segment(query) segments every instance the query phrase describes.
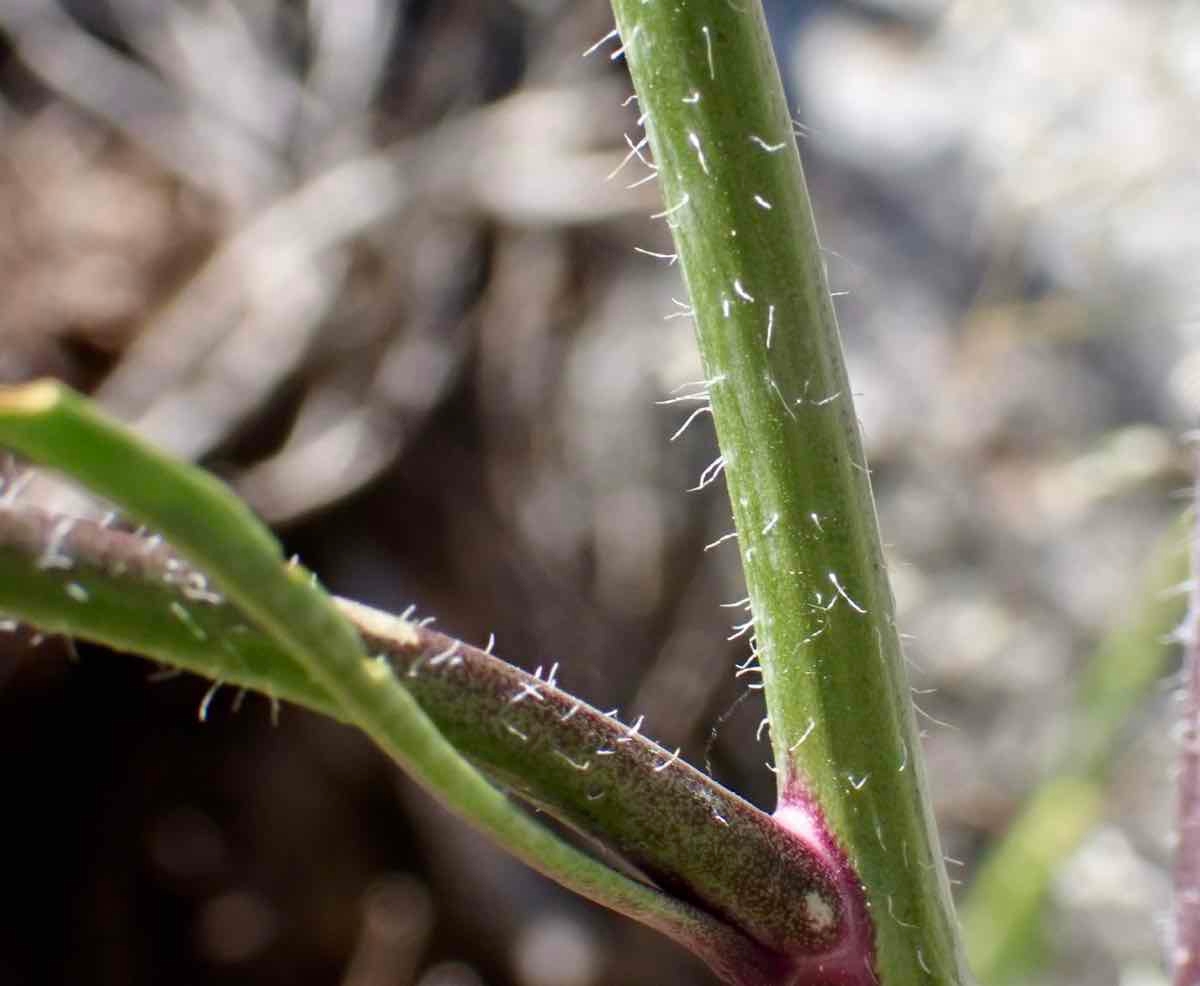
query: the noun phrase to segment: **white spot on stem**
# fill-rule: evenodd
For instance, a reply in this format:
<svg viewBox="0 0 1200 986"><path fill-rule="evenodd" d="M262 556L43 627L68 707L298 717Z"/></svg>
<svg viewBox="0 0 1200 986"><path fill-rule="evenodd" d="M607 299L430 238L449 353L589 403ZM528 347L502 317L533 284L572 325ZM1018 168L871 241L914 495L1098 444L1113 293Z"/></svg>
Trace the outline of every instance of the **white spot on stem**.
<svg viewBox="0 0 1200 986"><path fill-rule="evenodd" d="M568 763L571 767L580 772L586 772L590 769L591 763L590 759L582 762L582 763L574 760L560 750L555 750L553 753Z"/></svg>
<svg viewBox="0 0 1200 986"><path fill-rule="evenodd" d="M814 718L810 717L809 723L804 731L798 739L788 749L788 753L793 752L807 740L815 728L816 723Z"/></svg>
<svg viewBox="0 0 1200 986"><path fill-rule="evenodd" d="M177 601L172 601L169 606L170 611L192 634L198 641L205 641L208 639L207 634L195 621L185 607Z"/></svg>
<svg viewBox="0 0 1200 986"><path fill-rule="evenodd" d="M866 615L867 610L856 603L847 593L839 582L835 573L829 571L828 578L834 587L838 595L842 598L859 614Z"/></svg>
<svg viewBox="0 0 1200 986"><path fill-rule="evenodd" d="M770 144L761 137L757 135L751 135L749 139L764 150L770 153L776 153L782 150L787 146L785 142L781 142L777 144Z"/></svg>
<svg viewBox="0 0 1200 986"><path fill-rule="evenodd" d="M921 948L919 946L916 950L916 954L919 965L926 974L932 977L933 973L925 961Z"/></svg>
<svg viewBox="0 0 1200 986"><path fill-rule="evenodd" d="M223 597L218 593L209 590L206 578L202 573L194 571L189 573L183 584L183 594L190 600L203 602L218 606L223 601Z"/></svg>
<svg viewBox="0 0 1200 986"><path fill-rule="evenodd" d="M56 522L51 530L50 537L36 564L38 569L42 570L61 569L67 570L73 567L73 563L70 558L61 552L62 545L75 522L73 518L63 517Z"/></svg>
<svg viewBox="0 0 1200 986"><path fill-rule="evenodd" d="M664 218L670 216L687 205L689 201L689 196L686 192L680 201L675 205L657 213L652 214L650 218L654 219Z"/></svg>
<svg viewBox="0 0 1200 986"><path fill-rule="evenodd" d="M820 627L816 630L809 634L801 641L801 645L806 645L811 643L824 634L828 628L828 620L824 619Z"/></svg>
<svg viewBox="0 0 1200 986"><path fill-rule="evenodd" d="M775 392L789 417L796 421L795 414L786 400L774 378L769 375L767 377L768 384Z"/></svg>
<svg viewBox="0 0 1200 986"><path fill-rule="evenodd" d="M807 891L804 897L804 906L806 915L813 930L819 933L823 932L832 927L835 920L835 911L828 901L816 891Z"/></svg>
<svg viewBox="0 0 1200 986"><path fill-rule="evenodd" d="M670 757L666 760L654 766L653 770L656 772L661 772L667 769L679 759L681 751L681 748L677 747Z"/></svg>
<svg viewBox="0 0 1200 986"><path fill-rule="evenodd" d="M519 691L510 699L508 704L518 704L528 697L531 697L540 702L544 701L544 697L541 693L540 686L527 682L522 682Z"/></svg>
<svg viewBox="0 0 1200 986"><path fill-rule="evenodd" d="M617 743L620 744L631 742L637 736L644 721L644 716L639 716L632 726L627 727L626 735L617 739Z"/></svg>
<svg viewBox="0 0 1200 986"><path fill-rule="evenodd" d="M688 132L688 142L693 148L696 151L701 168L705 175L710 175L710 173L706 159L702 149L699 136L694 132Z"/></svg>
<svg viewBox="0 0 1200 986"><path fill-rule="evenodd" d="M902 920L895 914L893 898L890 894L886 896L889 915L896 923L902 927L915 930L918 929L918 925ZM928 973L929 971L926 967L925 971Z"/></svg>
<svg viewBox="0 0 1200 986"><path fill-rule="evenodd" d="M432 667L437 667L456 656L458 644L454 642L449 647L430 658L428 663Z"/></svg>

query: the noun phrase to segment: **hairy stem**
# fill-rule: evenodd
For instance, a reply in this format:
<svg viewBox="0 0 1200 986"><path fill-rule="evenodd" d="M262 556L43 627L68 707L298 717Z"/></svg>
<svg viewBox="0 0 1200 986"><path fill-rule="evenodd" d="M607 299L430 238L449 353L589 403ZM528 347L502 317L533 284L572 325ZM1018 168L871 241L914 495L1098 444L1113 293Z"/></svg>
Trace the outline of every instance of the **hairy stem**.
<svg viewBox="0 0 1200 986"><path fill-rule="evenodd" d="M780 797L777 818L798 829L829 828L831 855L842 859L847 884L866 888L858 960L886 986L967 982L945 873L929 803L907 676L894 623L868 474L802 169L759 0L614 0L613 5L665 203L661 217L670 224L690 296L706 377L693 396L710 404L723 457L706 478L725 472L755 621L753 647L762 669Z"/></svg>

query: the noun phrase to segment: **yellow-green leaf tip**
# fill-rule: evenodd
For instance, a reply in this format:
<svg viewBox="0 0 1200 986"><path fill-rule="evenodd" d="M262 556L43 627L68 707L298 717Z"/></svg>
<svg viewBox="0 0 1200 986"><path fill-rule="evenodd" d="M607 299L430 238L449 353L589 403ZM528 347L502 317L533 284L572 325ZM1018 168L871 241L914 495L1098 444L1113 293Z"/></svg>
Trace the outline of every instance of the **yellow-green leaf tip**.
<svg viewBox="0 0 1200 986"><path fill-rule="evenodd" d="M42 379L31 383L14 386L0 386L0 414L31 415L42 414L52 409L61 399L65 389L62 384L50 379Z"/></svg>

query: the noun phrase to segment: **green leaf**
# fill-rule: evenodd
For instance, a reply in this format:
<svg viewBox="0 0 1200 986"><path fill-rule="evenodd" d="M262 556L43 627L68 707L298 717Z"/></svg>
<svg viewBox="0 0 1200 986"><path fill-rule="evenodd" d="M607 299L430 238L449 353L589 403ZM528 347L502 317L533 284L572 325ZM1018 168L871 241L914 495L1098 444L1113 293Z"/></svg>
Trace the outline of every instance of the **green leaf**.
<svg viewBox="0 0 1200 986"><path fill-rule="evenodd" d="M245 616L247 630L213 638L262 678L265 691L288 687L362 730L436 797L538 871L584 896L660 930L695 951L730 982L749 985L769 982L764 970L777 964L765 950L729 925L690 904L627 877L574 848L523 813L492 785L449 743L398 680L389 662L367 654L356 628L304 569L284 561L279 544L230 491L207 473L165 457L96 412L69 389L48 380L17 388L0 388L0 444L65 473L160 533L207 577L196 593L217 592ZM54 578L30 587L27 614L42 606L42 626L58 626L64 612L97 609L104 602L113 642L126 642L135 649L168 657L185 637L166 629L173 618L199 646L210 633L198 621L204 601L191 610L176 601L143 627L120 615L121 602L82 572L54 587ZM35 566L48 573L67 563L62 547L71 534L71 523L51 531ZM402 642L418 643L408 624L392 620L391 634ZM267 645L249 643L256 627Z"/></svg>

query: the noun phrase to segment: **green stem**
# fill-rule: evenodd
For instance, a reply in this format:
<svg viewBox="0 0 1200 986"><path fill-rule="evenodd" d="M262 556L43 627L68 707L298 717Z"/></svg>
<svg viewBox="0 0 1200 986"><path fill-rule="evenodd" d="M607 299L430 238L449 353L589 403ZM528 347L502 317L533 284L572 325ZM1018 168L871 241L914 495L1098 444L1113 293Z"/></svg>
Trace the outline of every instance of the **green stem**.
<svg viewBox="0 0 1200 986"><path fill-rule="evenodd" d="M779 785L779 820L803 828L825 824L848 864L847 881L862 881L874 931L875 971L884 986L968 982L930 806L907 676L894 622L866 463L803 174L759 0L612 0L639 102L694 313L706 378L695 394L712 405L748 585Z"/></svg>

